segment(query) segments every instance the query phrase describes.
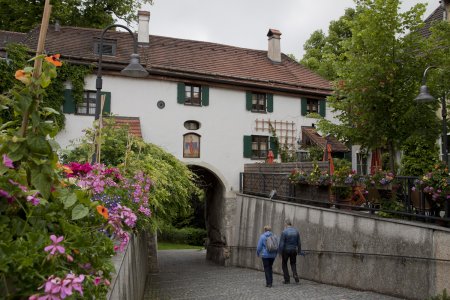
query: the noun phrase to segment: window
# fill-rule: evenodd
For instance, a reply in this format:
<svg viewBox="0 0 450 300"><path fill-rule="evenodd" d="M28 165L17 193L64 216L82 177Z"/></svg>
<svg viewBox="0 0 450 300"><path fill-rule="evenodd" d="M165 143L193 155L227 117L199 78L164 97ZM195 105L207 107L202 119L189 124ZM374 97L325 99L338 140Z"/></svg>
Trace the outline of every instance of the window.
<svg viewBox="0 0 450 300"><path fill-rule="evenodd" d="M252 111L257 112L266 112L266 96L265 94L257 93L253 93L252 96Z"/></svg>
<svg viewBox="0 0 450 300"><path fill-rule="evenodd" d="M115 40L110 40L104 39L103 42L103 49L102 54L104 55L111 56L115 56L116 54L116 48L117 44ZM100 45L100 39L95 39L94 44L94 54L98 55L101 52L99 51Z"/></svg>
<svg viewBox="0 0 450 300"><path fill-rule="evenodd" d="M306 116L308 114L314 113L318 113L320 116L325 117L326 115L326 101L323 99L319 99L301 98L301 114L302 116Z"/></svg>
<svg viewBox="0 0 450 300"><path fill-rule="evenodd" d="M63 113L68 114L89 115L95 115L96 101L96 91L83 91L83 101L79 103L74 99L73 91L69 89L64 89L64 96ZM110 110L111 102L111 93L102 91L100 96L104 96L105 100L103 107L103 113L110 113L111 109Z"/></svg>
<svg viewBox="0 0 450 300"><path fill-rule="evenodd" d="M198 130L200 127L200 123L196 121L190 120L185 122L184 123L184 127L189 130Z"/></svg>
<svg viewBox="0 0 450 300"><path fill-rule="evenodd" d="M268 145L268 137L266 136L252 136L252 158L261 158L265 159L267 157Z"/></svg>
<svg viewBox="0 0 450 300"><path fill-rule="evenodd" d="M185 85L185 105L193 105L200 106L201 104L201 90L200 86L192 85Z"/></svg>
<svg viewBox="0 0 450 300"><path fill-rule="evenodd" d="M82 103L77 103L77 108L76 113L82 115L95 115L96 103L96 91L85 91L84 94Z"/></svg>
<svg viewBox="0 0 450 300"><path fill-rule="evenodd" d="M307 99L307 113L318 113L319 111L318 106L319 108L319 101L315 99Z"/></svg>
<svg viewBox="0 0 450 300"><path fill-rule="evenodd" d="M209 106L209 86L198 85L192 84L178 83L177 100L178 103L181 104L193 106Z"/></svg>
<svg viewBox="0 0 450 300"><path fill-rule="evenodd" d="M273 137L254 135L249 136L244 136L243 144L244 146L243 153L244 157L254 159L266 159L268 154L269 149L273 151L274 156L276 159L278 155L277 142L277 138Z"/></svg>
<svg viewBox="0 0 450 300"><path fill-rule="evenodd" d="M183 136L183 157L188 158L199 158L200 156L200 135L193 133L188 133Z"/></svg>
<svg viewBox="0 0 450 300"><path fill-rule="evenodd" d="M357 173L363 175L367 175L367 166L368 168L367 161L367 154L365 153L356 153L357 165Z"/></svg>
<svg viewBox="0 0 450 300"><path fill-rule="evenodd" d="M273 94L269 94L252 92L247 92L246 95L246 108L248 111L261 113L272 112L273 112Z"/></svg>

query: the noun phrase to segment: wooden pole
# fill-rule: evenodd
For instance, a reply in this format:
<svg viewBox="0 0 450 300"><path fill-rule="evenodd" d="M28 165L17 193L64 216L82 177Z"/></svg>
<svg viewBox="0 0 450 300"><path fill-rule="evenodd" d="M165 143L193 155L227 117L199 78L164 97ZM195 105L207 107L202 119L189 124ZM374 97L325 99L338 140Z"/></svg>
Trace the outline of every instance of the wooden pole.
<svg viewBox="0 0 450 300"><path fill-rule="evenodd" d="M36 56L40 55L43 53L49 21L51 10L50 0L46 0L45 2L43 15L41 25L39 36L38 44L36 52ZM29 109L24 112L20 131L19 135L23 137L25 136L29 121L30 109ZM37 58L34 63L33 78L37 78L41 75L42 58Z"/></svg>

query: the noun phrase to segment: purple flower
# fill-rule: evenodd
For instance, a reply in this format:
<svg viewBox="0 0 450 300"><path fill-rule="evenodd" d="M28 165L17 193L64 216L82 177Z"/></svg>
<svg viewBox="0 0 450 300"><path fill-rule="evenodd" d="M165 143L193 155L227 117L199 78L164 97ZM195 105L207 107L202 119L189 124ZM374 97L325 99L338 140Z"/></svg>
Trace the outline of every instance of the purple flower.
<svg viewBox="0 0 450 300"><path fill-rule="evenodd" d="M38 198L35 196L39 193L36 192L35 194L27 196L26 200L32 204L32 205L37 206L40 202L39 198Z"/></svg>
<svg viewBox="0 0 450 300"><path fill-rule="evenodd" d="M139 211L143 213L146 216L151 216L151 212L150 209L145 207L141 205L139 208Z"/></svg>
<svg viewBox="0 0 450 300"><path fill-rule="evenodd" d="M3 165L9 168L14 169L13 161L5 154L3 154Z"/></svg>
<svg viewBox="0 0 450 300"><path fill-rule="evenodd" d="M64 237L63 236L57 237L55 235L51 235L50 238L53 242L53 244L45 247L44 250L44 251L49 252L50 250L50 255L55 255L57 251L58 252L61 254L64 254L65 252L65 248L62 246L58 244L63 241Z"/></svg>

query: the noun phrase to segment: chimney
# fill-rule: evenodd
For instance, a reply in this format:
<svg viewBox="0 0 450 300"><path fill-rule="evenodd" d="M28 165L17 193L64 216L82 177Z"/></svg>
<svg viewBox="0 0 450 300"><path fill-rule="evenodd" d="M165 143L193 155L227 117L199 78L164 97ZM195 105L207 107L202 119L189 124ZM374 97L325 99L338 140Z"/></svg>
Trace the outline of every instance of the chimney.
<svg viewBox="0 0 450 300"><path fill-rule="evenodd" d="M280 40L281 32L275 29L269 29L269 30L267 34L268 38L268 58L273 62L277 63L281 63L281 57Z"/></svg>
<svg viewBox="0 0 450 300"><path fill-rule="evenodd" d="M148 44L149 42L149 28L150 12L148 11L138 11L138 43L143 43Z"/></svg>

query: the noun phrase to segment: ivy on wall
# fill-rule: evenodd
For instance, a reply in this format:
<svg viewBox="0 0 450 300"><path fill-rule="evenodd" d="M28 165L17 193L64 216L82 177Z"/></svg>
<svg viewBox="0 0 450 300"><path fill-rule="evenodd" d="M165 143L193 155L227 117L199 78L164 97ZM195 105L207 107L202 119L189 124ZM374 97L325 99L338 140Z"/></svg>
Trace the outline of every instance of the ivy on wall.
<svg viewBox="0 0 450 300"><path fill-rule="evenodd" d="M43 106L51 107L61 114L52 117L52 119L57 125L59 130L64 129L65 119L61 109L64 103L64 82L71 81L73 97L77 103L83 102L84 81L85 77L92 72L93 66L77 65L65 62L62 67L58 69L58 77L53 80L50 86L46 89L43 101ZM0 60L0 78L3 78L0 82L0 94L5 93L11 89L16 80L14 77L16 69L23 69L31 57L32 51L27 48L24 45L11 43L6 47L7 59ZM0 110L0 119L4 122L14 120L11 110Z"/></svg>

